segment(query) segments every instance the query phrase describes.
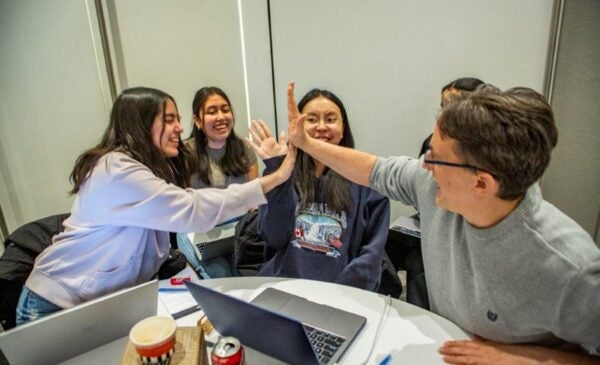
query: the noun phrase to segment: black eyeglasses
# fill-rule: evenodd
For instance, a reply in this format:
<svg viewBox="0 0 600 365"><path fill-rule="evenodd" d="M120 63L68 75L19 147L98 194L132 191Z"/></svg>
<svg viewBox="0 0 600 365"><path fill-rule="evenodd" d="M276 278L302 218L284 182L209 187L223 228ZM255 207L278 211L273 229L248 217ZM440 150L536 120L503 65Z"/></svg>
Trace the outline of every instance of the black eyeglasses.
<svg viewBox="0 0 600 365"><path fill-rule="evenodd" d="M424 156L424 160L423 160L425 164L434 165L441 165L445 166L465 168L488 173L496 179L498 176L488 170L480 168L476 166L468 164L462 164L430 159L431 154L431 150L430 148L426 150Z"/></svg>

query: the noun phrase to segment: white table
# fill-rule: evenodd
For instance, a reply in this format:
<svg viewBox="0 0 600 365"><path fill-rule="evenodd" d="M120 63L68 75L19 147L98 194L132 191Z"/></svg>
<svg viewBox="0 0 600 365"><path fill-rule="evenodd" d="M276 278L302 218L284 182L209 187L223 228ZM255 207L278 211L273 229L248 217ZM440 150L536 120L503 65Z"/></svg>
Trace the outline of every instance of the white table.
<svg viewBox="0 0 600 365"><path fill-rule="evenodd" d="M379 294L346 286L322 282L299 279L252 277L240 277L206 280L202 281L203 284L246 300L251 300L267 287L272 287L304 297L312 301L362 315L367 318L367 323L351 346L343 356L339 364L343 365L360 364L366 359L374 339L379 321L387 299ZM368 363L376 364L388 354L393 355L390 364L444 364L440 355L437 351L444 341L452 339L469 339L468 334L446 319L415 306L392 298L389 313L384 319L379 337ZM127 339L123 338L70 360L64 364L118 363ZM202 313L197 312L176 320L179 326L195 326ZM158 314L166 314L166 308L159 302ZM208 337L208 341L216 341L218 334L214 331Z"/></svg>

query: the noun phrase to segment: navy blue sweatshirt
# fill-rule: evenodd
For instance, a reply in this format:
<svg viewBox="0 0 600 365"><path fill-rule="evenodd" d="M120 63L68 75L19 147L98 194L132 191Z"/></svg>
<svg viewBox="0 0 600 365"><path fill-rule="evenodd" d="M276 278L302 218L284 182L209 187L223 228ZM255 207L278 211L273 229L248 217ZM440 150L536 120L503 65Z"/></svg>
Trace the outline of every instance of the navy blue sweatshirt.
<svg viewBox="0 0 600 365"><path fill-rule="evenodd" d="M382 256L387 238L390 218L389 200L370 188L350 183L351 208L347 211L337 212L330 210L324 202L319 201L309 204L301 209L299 195L296 191L293 181L290 179L267 194L267 204L259 207L259 232L270 248L276 250L275 256L262 267L258 275L310 279L338 283L374 291L380 281ZM276 170L284 160L281 156L265 160L266 168L263 174L266 175Z"/></svg>

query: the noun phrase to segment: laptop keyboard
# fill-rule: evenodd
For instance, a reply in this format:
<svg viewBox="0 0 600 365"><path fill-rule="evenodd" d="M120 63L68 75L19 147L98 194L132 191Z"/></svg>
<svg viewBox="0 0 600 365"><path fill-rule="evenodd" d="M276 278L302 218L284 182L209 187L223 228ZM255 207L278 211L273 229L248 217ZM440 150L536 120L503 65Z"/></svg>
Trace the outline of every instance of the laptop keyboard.
<svg viewBox="0 0 600 365"><path fill-rule="evenodd" d="M316 353L321 364L327 364L341 346L345 340L345 338L324 330L305 324L303 324L305 330L312 346Z"/></svg>

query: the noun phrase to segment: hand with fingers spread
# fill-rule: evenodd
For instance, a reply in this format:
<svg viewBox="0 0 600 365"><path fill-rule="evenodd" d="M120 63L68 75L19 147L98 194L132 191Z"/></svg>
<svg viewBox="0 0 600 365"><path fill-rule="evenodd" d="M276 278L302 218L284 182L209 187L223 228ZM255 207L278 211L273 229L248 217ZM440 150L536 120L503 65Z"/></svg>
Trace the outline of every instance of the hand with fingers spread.
<svg viewBox="0 0 600 365"><path fill-rule="evenodd" d="M303 148L310 137L306 132L304 125L304 121L307 115L300 114L298 107L295 100L294 91L295 86L293 81L288 84L288 100L287 104L289 125L288 126L288 134L290 142L299 148Z"/></svg>
<svg viewBox="0 0 600 365"><path fill-rule="evenodd" d="M245 138L247 142L261 159L265 160L273 157L285 155L288 153L288 149L285 132L283 130L280 134L279 143L274 137L265 122L261 120L252 120L252 124L249 131L253 138Z"/></svg>
<svg viewBox="0 0 600 365"><path fill-rule="evenodd" d="M278 169L271 174L265 175L259 178L263 191L265 194L289 179L294 169L297 153L297 149L291 144L288 149L286 146L286 151L287 153L284 160Z"/></svg>

